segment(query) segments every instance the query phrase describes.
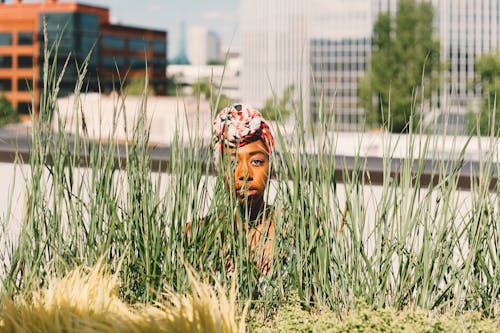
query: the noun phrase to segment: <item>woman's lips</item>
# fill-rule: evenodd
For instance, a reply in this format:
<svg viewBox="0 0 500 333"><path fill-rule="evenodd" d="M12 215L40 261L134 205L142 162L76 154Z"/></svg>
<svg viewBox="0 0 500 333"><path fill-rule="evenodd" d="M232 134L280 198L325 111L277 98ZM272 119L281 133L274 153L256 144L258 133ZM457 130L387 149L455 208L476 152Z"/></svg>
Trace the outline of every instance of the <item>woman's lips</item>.
<svg viewBox="0 0 500 333"><path fill-rule="evenodd" d="M258 192L258 190L250 188L246 190L244 189L237 190L237 192L238 196L242 197L247 196L255 196Z"/></svg>

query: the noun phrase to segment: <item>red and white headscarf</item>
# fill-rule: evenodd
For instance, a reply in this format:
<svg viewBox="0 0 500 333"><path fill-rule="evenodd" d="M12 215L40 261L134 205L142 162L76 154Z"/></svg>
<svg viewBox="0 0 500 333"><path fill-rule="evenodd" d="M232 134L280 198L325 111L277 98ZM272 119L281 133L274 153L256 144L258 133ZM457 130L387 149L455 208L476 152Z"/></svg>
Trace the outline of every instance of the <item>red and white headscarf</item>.
<svg viewBox="0 0 500 333"><path fill-rule="evenodd" d="M214 141L219 152L223 150L224 146L232 148L241 147L247 144L260 139L265 143L268 152L271 153L274 146L274 139L268 125L258 110L244 104L234 104L221 110L213 123Z"/></svg>

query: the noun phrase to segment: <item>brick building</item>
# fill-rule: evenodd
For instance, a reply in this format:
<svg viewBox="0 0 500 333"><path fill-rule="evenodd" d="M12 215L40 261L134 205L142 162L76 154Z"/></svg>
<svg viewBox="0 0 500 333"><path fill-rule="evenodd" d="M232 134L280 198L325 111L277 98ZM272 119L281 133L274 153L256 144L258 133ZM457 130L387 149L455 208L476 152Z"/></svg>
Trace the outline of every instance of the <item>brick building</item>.
<svg viewBox="0 0 500 333"><path fill-rule="evenodd" d="M166 91L167 31L156 30L111 24L109 9L72 2L60 2L53 0L25 3L19 0L6 3L0 0L0 90L21 114L28 114L33 96L36 110L39 99L43 75L44 45L43 28L46 21L50 45L59 37L61 38L57 53L58 69L62 68L70 53L70 60L61 84L60 96L73 92L78 73L78 66L82 64L91 50L88 73L83 90L109 92L120 87L120 80L138 77L144 78L147 70L149 81L157 94L164 95Z"/></svg>

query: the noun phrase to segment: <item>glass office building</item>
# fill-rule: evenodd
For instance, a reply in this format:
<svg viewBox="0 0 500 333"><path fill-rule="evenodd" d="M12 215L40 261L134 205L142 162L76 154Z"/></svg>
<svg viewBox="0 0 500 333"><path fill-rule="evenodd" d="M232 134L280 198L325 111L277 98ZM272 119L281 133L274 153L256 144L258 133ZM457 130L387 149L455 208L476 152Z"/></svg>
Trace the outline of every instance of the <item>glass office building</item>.
<svg viewBox="0 0 500 333"><path fill-rule="evenodd" d="M316 120L320 106L327 111L335 113L336 127L342 130L363 130L364 111L357 104L357 81L369 67L370 61L372 28L378 14L383 11L397 12L398 0L249 0L242 0L242 38L243 46L242 95L245 100L260 107L275 92L278 96L289 85L299 86L304 108L312 121ZM474 64L480 55L498 50L500 46L500 0L430 0L435 10L434 30L441 43L441 61L449 66L441 77L441 85L436 97L437 102L426 110L442 119L450 116L458 122L459 130L464 130L466 113L477 108L480 92L473 82L475 77Z"/></svg>
<svg viewBox="0 0 500 333"><path fill-rule="evenodd" d="M59 72L68 60L60 86L60 95L72 93L84 61L89 55L88 71L84 85L85 91L98 91L109 92L113 89L119 89L121 79L126 76L127 80L137 77L143 78L147 75L156 93L160 95L166 93L167 34L165 31L111 24L109 9L101 7L85 5L74 2L60 2L53 0L24 3L20 0L9 3L0 2L0 94L4 94L19 112L26 115L34 102L36 113L43 77L44 45L44 26L46 26L50 46L57 41L57 64Z"/></svg>
<svg viewBox="0 0 500 333"><path fill-rule="evenodd" d="M475 63L481 55L499 51L500 45L500 0L426 0L434 5L434 31L440 41L441 49L441 61L448 69L442 73L438 102L435 106L431 121L437 120L437 130L445 125L450 126L456 126L457 131L465 133L467 126L467 114L471 111L478 111L482 100L482 92L479 86L475 84L476 78ZM388 10L393 13L397 10L398 0L376 0L376 7L377 11Z"/></svg>
<svg viewBox="0 0 500 333"><path fill-rule="evenodd" d="M62 71L64 65L69 54L71 54L60 85L62 95L73 91L78 78L78 71L77 66L82 66L88 54L90 55L88 65L88 72L92 79L88 80L90 84L89 88L93 91L97 89L97 81L95 77L99 58L99 48L97 44L100 32L98 19L97 15L79 12L50 13L40 13L38 36L42 35L44 29L43 25L46 24L49 46L58 43L57 56L58 72ZM39 49L39 63L43 63L44 45L40 42ZM43 67L40 65L40 78L43 77Z"/></svg>
<svg viewBox="0 0 500 333"><path fill-rule="evenodd" d="M243 65L241 87L244 102L261 107L266 99L272 98L274 94L279 96L292 85L297 94L309 91L309 32L310 6L309 1L299 0L241 0L241 24ZM308 103L309 93L303 93L304 102Z"/></svg>
<svg viewBox="0 0 500 333"><path fill-rule="evenodd" d="M311 76L310 89L311 100L310 109L312 121L317 122L321 112L328 113L334 112L334 125L337 129L354 131L363 129L364 111L358 104L357 91L357 83L360 77L364 75L368 65L369 54L371 49L371 41L369 37L356 39L313 39L310 43Z"/></svg>
<svg viewBox="0 0 500 333"><path fill-rule="evenodd" d="M435 24L437 33L441 43L441 60L449 66L449 70L442 76L442 91L440 95L440 106L439 121L451 114L457 121L459 126L464 127L467 112L476 110L480 104L481 92L473 82L476 77L475 68L475 63L480 55L498 51L500 47L500 0L432 0L435 10Z"/></svg>
<svg viewBox="0 0 500 333"><path fill-rule="evenodd" d="M336 130L356 131L363 129L364 117L364 110L358 106L357 89L357 81L364 75L369 63L371 48L371 36L373 17L369 0L352 0L348 2L340 0L329 1L323 0L317 0L311 12L312 22L309 30L310 38L310 82L309 89L310 102L308 106L312 122L317 121L320 113L334 114L333 123Z"/></svg>
<svg viewBox="0 0 500 333"><path fill-rule="evenodd" d="M243 65L241 86L244 100L261 107L265 100L274 94L280 97L288 86L294 86L297 100L300 98L308 121L316 121L321 108L327 112L335 112L336 127L346 130L359 130L364 111L357 106L357 79L366 69L369 59L372 18L370 0L352 0L348 2L341 0L298 0L286 1L280 0L260 1L242 0L242 46Z"/></svg>

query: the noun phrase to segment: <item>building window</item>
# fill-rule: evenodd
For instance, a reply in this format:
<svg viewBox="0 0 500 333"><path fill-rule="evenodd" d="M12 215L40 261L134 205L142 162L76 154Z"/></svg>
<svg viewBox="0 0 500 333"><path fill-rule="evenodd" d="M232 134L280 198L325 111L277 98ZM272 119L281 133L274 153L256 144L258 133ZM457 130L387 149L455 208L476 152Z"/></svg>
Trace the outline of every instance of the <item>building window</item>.
<svg viewBox="0 0 500 333"><path fill-rule="evenodd" d="M108 35L102 37L101 44L102 48L110 49L123 50L125 47L125 40L123 37L117 36Z"/></svg>
<svg viewBox="0 0 500 333"><path fill-rule="evenodd" d="M31 56L19 56L18 59L18 68L32 68L33 66L33 57Z"/></svg>
<svg viewBox="0 0 500 333"><path fill-rule="evenodd" d="M29 114L30 112L31 104L29 103L24 103L20 102L22 103L18 103L18 105L17 109L19 114Z"/></svg>
<svg viewBox="0 0 500 333"><path fill-rule="evenodd" d="M145 69L146 67L146 60L143 58L133 58L129 61L131 61L131 69Z"/></svg>
<svg viewBox="0 0 500 333"><path fill-rule="evenodd" d="M11 80L9 79L2 79L4 78L0 79L0 92L9 91L10 91L12 87L11 84Z"/></svg>
<svg viewBox="0 0 500 333"><path fill-rule="evenodd" d="M9 32L2 32L4 33L0 33L0 46L8 46L12 45L12 34Z"/></svg>
<svg viewBox="0 0 500 333"><path fill-rule="evenodd" d="M93 14L81 13L77 13L75 16L75 21L77 29L81 32L96 33L98 33L99 29L98 16Z"/></svg>
<svg viewBox="0 0 500 333"><path fill-rule="evenodd" d="M85 34L81 33L79 37L79 44L80 55L84 57L86 57L92 50L97 41L97 36L89 34Z"/></svg>
<svg viewBox="0 0 500 333"><path fill-rule="evenodd" d="M18 91L32 91L33 88L32 81L28 79L19 79L18 82Z"/></svg>
<svg viewBox="0 0 500 333"><path fill-rule="evenodd" d="M136 51L145 51L147 48L147 41L143 40L139 38L130 38L129 41L129 50Z"/></svg>
<svg viewBox="0 0 500 333"><path fill-rule="evenodd" d="M164 69L166 66L166 59L164 58L153 58L151 62L151 65L156 69Z"/></svg>
<svg viewBox="0 0 500 333"><path fill-rule="evenodd" d="M32 45L33 43L33 33L31 32L20 32L18 35L18 45Z"/></svg>
<svg viewBox="0 0 500 333"><path fill-rule="evenodd" d="M154 52L157 53L165 53L166 51L166 44L164 41L158 40L156 40L152 42L152 47Z"/></svg>
<svg viewBox="0 0 500 333"><path fill-rule="evenodd" d="M12 66L12 57L10 56L0 56L0 68L11 68Z"/></svg>
<svg viewBox="0 0 500 333"><path fill-rule="evenodd" d="M113 70L114 70L118 68L118 70L122 70L123 69L125 65L125 61L124 57L103 57L102 60L102 64L101 64L104 69Z"/></svg>

